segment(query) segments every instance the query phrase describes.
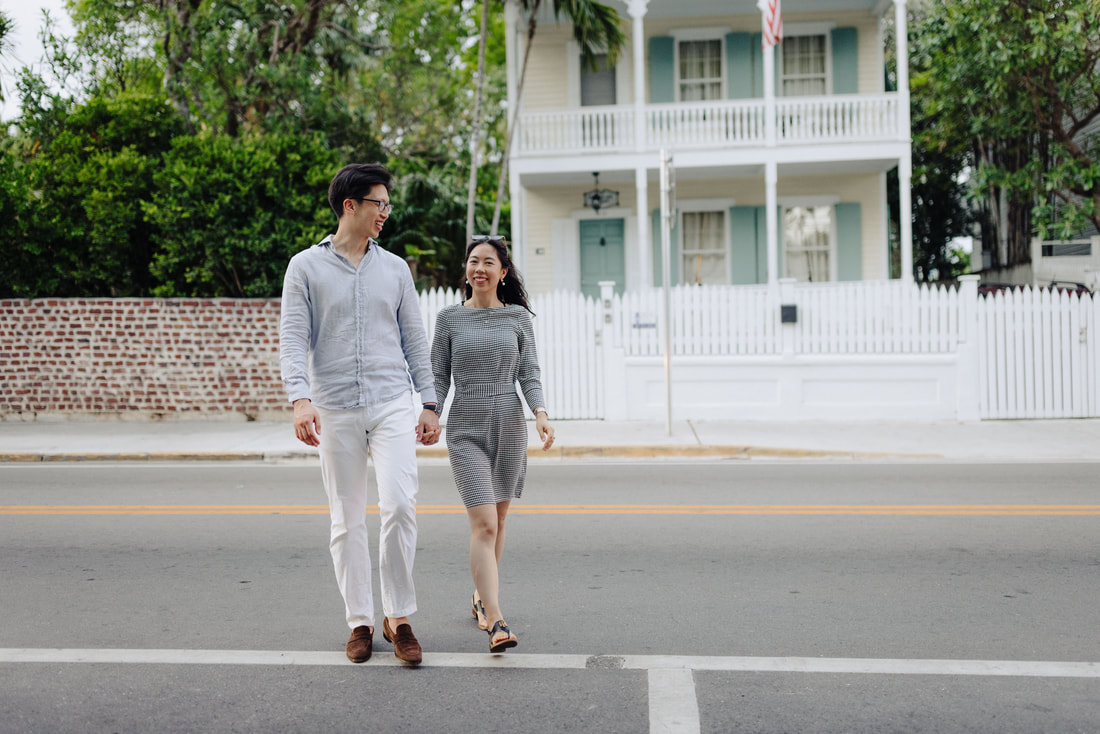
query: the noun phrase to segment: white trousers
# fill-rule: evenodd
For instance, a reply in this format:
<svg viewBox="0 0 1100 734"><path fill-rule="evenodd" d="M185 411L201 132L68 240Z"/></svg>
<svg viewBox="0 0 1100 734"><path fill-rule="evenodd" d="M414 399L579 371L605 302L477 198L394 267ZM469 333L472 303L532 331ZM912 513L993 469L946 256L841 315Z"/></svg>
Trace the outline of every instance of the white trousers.
<svg viewBox="0 0 1100 734"><path fill-rule="evenodd" d="M329 502L331 523L330 548L338 585L345 602L347 623L351 629L361 625L375 626L371 562L365 513L368 487L368 450L374 465L378 488L378 506L380 511L379 566L383 613L392 619L407 616L416 611L415 591L412 576L417 536L416 499L418 488L415 436L416 417L410 396L406 394L397 399L375 406L342 410L317 409L320 415L320 455L323 482Z"/></svg>

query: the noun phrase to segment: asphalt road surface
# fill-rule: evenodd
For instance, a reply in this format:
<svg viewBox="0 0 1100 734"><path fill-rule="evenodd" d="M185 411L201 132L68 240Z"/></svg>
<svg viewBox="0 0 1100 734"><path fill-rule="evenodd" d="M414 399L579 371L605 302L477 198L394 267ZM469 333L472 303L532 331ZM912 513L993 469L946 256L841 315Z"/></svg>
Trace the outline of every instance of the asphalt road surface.
<svg viewBox="0 0 1100 734"><path fill-rule="evenodd" d="M400 665L378 633L372 661L354 666L342 654L348 632L327 549L328 519L316 464L0 464L0 732L872 732L1100 732L1100 464L532 462L525 497L514 505L502 571L502 606L521 646L495 657L469 614L468 527L445 462L422 464L416 575L420 611L412 619L426 656L418 670Z"/></svg>

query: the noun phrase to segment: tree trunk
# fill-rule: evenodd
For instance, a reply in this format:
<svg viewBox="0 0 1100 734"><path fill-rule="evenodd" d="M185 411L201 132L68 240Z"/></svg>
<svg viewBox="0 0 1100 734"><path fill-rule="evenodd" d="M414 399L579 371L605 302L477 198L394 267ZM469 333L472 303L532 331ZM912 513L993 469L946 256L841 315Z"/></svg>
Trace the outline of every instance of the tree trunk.
<svg viewBox="0 0 1100 734"><path fill-rule="evenodd" d="M498 185L490 234L497 234L503 197L505 183L507 179L509 159L519 110L521 106L521 102L530 53L537 26L537 16L541 0L536 0L531 12L528 27L527 40L521 72L516 94L515 109L511 111L511 119L507 129L506 142Z"/></svg>
<svg viewBox="0 0 1100 734"><path fill-rule="evenodd" d="M472 239L475 222L475 207L478 169L480 164L479 155L480 135L482 123L482 102L485 78L488 14L489 0L483 0L482 5L478 59L478 74L475 103L474 122L470 145L471 165L468 188L466 228L466 237L464 247L468 245Z"/></svg>

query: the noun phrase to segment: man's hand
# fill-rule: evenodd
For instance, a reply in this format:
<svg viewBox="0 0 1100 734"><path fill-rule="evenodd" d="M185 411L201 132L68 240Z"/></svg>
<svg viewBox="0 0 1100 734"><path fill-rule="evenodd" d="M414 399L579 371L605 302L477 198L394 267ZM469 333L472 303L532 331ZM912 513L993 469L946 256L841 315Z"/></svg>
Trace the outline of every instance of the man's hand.
<svg viewBox="0 0 1100 734"><path fill-rule="evenodd" d="M435 411L425 407L421 414L416 429L416 440L425 445L432 445L438 442L442 430L439 423L439 418Z"/></svg>
<svg viewBox="0 0 1100 734"><path fill-rule="evenodd" d="M293 423L296 437L305 444L314 447L319 446L319 435L321 430L319 413L308 398L295 400L293 406L294 410Z"/></svg>

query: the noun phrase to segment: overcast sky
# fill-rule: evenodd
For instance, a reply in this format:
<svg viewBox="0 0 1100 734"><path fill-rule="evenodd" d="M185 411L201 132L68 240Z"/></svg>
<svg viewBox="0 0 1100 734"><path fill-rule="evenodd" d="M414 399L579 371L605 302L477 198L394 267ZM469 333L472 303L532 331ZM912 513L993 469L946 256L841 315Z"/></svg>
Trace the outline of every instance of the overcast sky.
<svg viewBox="0 0 1100 734"><path fill-rule="evenodd" d="M40 61L44 50L38 36L42 26L42 9L48 10L63 34L71 34L72 28L69 16L64 7L64 0L0 0L0 8L15 21L15 29L11 40L14 47L9 58L7 54L0 62L0 71L3 75L3 88L6 99L0 113L0 120L9 121L18 114L18 103L15 85L18 70L25 65L36 66Z"/></svg>

